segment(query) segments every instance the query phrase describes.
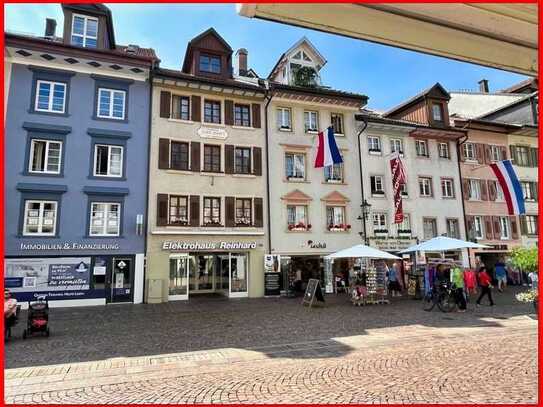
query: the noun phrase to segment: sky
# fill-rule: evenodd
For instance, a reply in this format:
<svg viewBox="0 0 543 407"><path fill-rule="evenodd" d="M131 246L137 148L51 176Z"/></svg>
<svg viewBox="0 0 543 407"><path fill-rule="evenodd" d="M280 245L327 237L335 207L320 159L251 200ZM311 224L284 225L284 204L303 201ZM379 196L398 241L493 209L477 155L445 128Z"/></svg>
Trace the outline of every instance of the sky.
<svg viewBox="0 0 543 407"><path fill-rule="evenodd" d="M527 78L520 75L377 44L267 21L242 17L236 13L235 4L107 4L113 15L116 42L123 45L132 44L154 48L161 61L161 68L180 69L188 40L213 26L233 49L246 48L249 52L249 65L262 77L267 77L280 55L305 35L328 61L321 71L322 83L335 89L364 94L369 97L368 107L378 110L387 110L439 81L448 91L463 90L476 90L480 79L488 79L491 92L505 88ZM61 35L64 22L60 4L5 4L5 30L43 36L46 18L55 18L57 22L57 35Z"/></svg>

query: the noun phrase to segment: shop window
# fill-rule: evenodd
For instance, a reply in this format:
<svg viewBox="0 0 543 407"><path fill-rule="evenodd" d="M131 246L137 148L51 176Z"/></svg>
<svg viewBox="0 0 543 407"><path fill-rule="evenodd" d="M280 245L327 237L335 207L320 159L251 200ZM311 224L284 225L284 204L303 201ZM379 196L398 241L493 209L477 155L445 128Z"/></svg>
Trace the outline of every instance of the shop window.
<svg viewBox="0 0 543 407"><path fill-rule="evenodd" d="M56 232L57 216L57 209L58 203L55 201L26 200L25 203L23 229L23 235L28 236L54 236Z"/></svg>
<svg viewBox="0 0 543 407"><path fill-rule="evenodd" d="M204 122L208 123L219 124L221 123L221 103L217 101L204 100Z"/></svg>
<svg viewBox="0 0 543 407"><path fill-rule="evenodd" d="M331 123L335 135L344 135L344 129L343 122L344 122L343 118L343 114L337 113L332 113L331 116Z"/></svg>
<svg viewBox="0 0 543 407"><path fill-rule="evenodd" d="M372 195L377 196L384 196L385 194L384 185L384 181L383 176L377 175L375 176L371 176L370 178L371 190Z"/></svg>
<svg viewBox="0 0 543 407"><path fill-rule="evenodd" d="M177 170L189 170L189 143L183 142L171 141L170 148L170 168Z"/></svg>
<svg viewBox="0 0 543 407"><path fill-rule="evenodd" d="M433 196L432 185L432 178L428 177L419 177L419 193L421 197L431 197Z"/></svg>
<svg viewBox="0 0 543 407"><path fill-rule="evenodd" d="M304 127L306 132L317 132L318 130L318 112L314 111L304 111Z"/></svg>
<svg viewBox="0 0 543 407"><path fill-rule="evenodd" d="M28 171L31 173L54 174L60 174L61 168L62 146L62 142L49 140L36 139L32 139L30 147L30 158Z"/></svg>
<svg viewBox="0 0 543 407"><path fill-rule="evenodd" d="M247 105L235 104L234 109L234 122L235 126L250 127L250 107Z"/></svg>
<svg viewBox="0 0 543 407"><path fill-rule="evenodd" d="M120 232L120 217L121 203L91 202L91 214L89 236L119 236Z"/></svg>
<svg viewBox="0 0 543 407"><path fill-rule="evenodd" d="M415 141L416 153L418 157L429 157L428 142L425 140L417 140Z"/></svg>
<svg viewBox="0 0 543 407"><path fill-rule="evenodd" d="M216 145L204 145L204 169L203 167L204 172L221 172L221 147Z"/></svg>
<svg viewBox="0 0 543 407"><path fill-rule="evenodd" d="M169 195L169 225L176 225L185 226L189 224L188 212L188 196Z"/></svg>
<svg viewBox="0 0 543 407"><path fill-rule="evenodd" d="M240 174L251 174L251 148L239 147L235 147L235 173Z"/></svg>
<svg viewBox="0 0 543 407"><path fill-rule="evenodd" d="M122 177L123 159L123 147L119 146L95 144L94 169L94 176L113 177Z"/></svg>
<svg viewBox="0 0 543 407"><path fill-rule="evenodd" d="M203 218L203 222L204 226L221 226L221 199L216 197L204 197Z"/></svg>
<svg viewBox="0 0 543 407"><path fill-rule="evenodd" d="M235 212L235 222L236 226L252 226L252 199L248 198L237 198L235 203L236 207Z"/></svg>
<svg viewBox="0 0 543 407"><path fill-rule="evenodd" d="M325 166L324 168L324 172L325 182L330 183L342 183L344 179L343 176L343 171L344 167L343 163L337 163L339 164L334 164L330 166Z"/></svg>
<svg viewBox="0 0 543 407"><path fill-rule="evenodd" d="M285 153L286 171L286 176L287 180L305 180L305 154L301 153Z"/></svg>
<svg viewBox="0 0 543 407"><path fill-rule="evenodd" d="M184 96L172 95L172 118L179 120L190 120L190 99L188 96Z"/></svg>

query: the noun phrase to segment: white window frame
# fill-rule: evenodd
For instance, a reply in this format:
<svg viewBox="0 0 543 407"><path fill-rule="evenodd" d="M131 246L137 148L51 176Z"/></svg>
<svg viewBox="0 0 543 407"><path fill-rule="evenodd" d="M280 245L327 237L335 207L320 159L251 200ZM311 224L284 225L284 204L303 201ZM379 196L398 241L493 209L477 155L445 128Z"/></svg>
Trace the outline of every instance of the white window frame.
<svg viewBox="0 0 543 407"><path fill-rule="evenodd" d="M117 202L105 202L97 201L90 203L90 210L89 219L90 217L89 226L89 236L98 237L111 237L120 236L121 216L121 209L122 211L121 203ZM106 205L105 212L102 212L103 216L104 223L102 226L102 233L92 233L93 211L93 205ZM107 229L109 220L110 206L117 206L118 208L117 212L118 216L117 223L117 230L115 234L107 233Z"/></svg>
<svg viewBox="0 0 543 407"><path fill-rule="evenodd" d="M464 156L466 161L477 161L477 154L475 144L468 142L467 142L463 145L464 151ZM467 147L469 146L470 148Z"/></svg>
<svg viewBox="0 0 543 407"><path fill-rule="evenodd" d="M537 235L538 229L538 216L536 215L525 215L526 231L527 235Z"/></svg>
<svg viewBox="0 0 543 407"><path fill-rule="evenodd" d="M95 144L94 151L94 162L93 175L96 177L119 178L123 178L124 160L124 146L117 145L99 144ZM108 147L107 162L107 174L105 175L97 173L97 167L98 147ZM120 169L120 174L118 175L111 174L111 157L113 148L118 148L121 150Z"/></svg>
<svg viewBox="0 0 543 407"><path fill-rule="evenodd" d="M126 113L126 91L117 89L106 88L100 87L102 88L98 88L97 103L97 109L96 114L98 118L102 118L114 120L124 120ZM113 102L115 93L121 93L123 96L123 104L122 117L117 117L113 116L113 108L114 104ZM110 100L109 111L108 115L100 115L100 106L101 92L108 92L110 95Z"/></svg>
<svg viewBox="0 0 543 407"><path fill-rule="evenodd" d="M435 121L440 122L444 122L443 113L442 105L438 103L433 103L432 106L432 119ZM436 116L436 112L438 113Z"/></svg>
<svg viewBox="0 0 543 407"><path fill-rule="evenodd" d="M481 189L481 180L477 179L469 179L469 183L468 200L473 201L480 201L482 200ZM478 192L475 195L474 192ZM476 188L473 187L476 186Z"/></svg>
<svg viewBox="0 0 543 407"><path fill-rule="evenodd" d="M439 156L440 158L449 159L450 159L450 152L449 143L445 142L440 142L439 144L438 142ZM447 147L446 148L444 151L443 146ZM443 152L446 151L446 153L444 156Z"/></svg>
<svg viewBox="0 0 543 407"><path fill-rule="evenodd" d="M344 114L342 113L332 112L330 115L330 119L331 123L330 124L333 128L333 122L332 117L334 116L339 117L339 119L341 123L341 128L342 132L338 133L335 132L335 129L334 131L334 135L337 136L344 136L346 132L345 131L345 125Z"/></svg>
<svg viewBox="0 0 543 407"><path fill-rule="evenodd" d="M499 202L503 202L505 201L505 197L501 185L498 181L495 181L496 191L496 201Z"/></svg>
<svg viewBox="0 0 543 407"><path fill-rule="evenodd" d="M64 114L65 112L67 92L67 84L62 82L43 80L37 80L36 82L35 101L34 110L39 112L43 112L60 114ZM64 88L64 94L62 107L62 111L53 110L53 106L54 88L57 84ZM48 108L46 109L39 108L39 94L40 84L49 84L50 88L48 104Z"/></svg>
<svg viewBox="0 0 543 407"><path fill-rule="evenodd" d="M391 138L390 141L390 147L391 153L398 152L401 157L405 156L404 155L404 152L403 139L399 138ZM399 146L399 149L396 149L396 144L400 145Z"/></svg>
<svg viewBox="0 0 543 407"><path fill-rule="evenodd" d="M433 196L432 183L432 178L428 177L419 177L419 195L422 197L431 197ZM427 188L429 193L425 193ZM423 186L422 191L421 190L421 185Z"/></svg>
<svg viewBox="0 0 543 407"><path fill-rule="evenodd" d="M447 236L453 238L459 239L460 237L460 226L459 219L455 218L446 218L446 228ZM454 222L456 227L456 232L455 236L451 236L450 231L449 225Z"/></svg>
<svg viewBox="0 0 543 407"><path fill-rule="evenodd" d="M36 139L32 139L31 141L29 157L28 168L28 173L45 174L61 174L62 162L63 142L60 140ZM44 171L37 171L32 169L32 166L34 154L35 142L45 142L46 146L44 164ZM60 144L58 170L56 171L51 171L47 170L48 166L49 152L49 147L51 143L55 143Z"/></svg>
<svg viewBox="0 0 543 407"><path fill-rule="evenodd" d="M306 229L309 224L309 209L308 205L304 204L299 205L297 204L287 204L287 229L290 224L289 223L288 211L289 207L294 207L295 215L295 221L294 225L296 225L300 223L301 223L305 224ZM304 219L300 219L300 214L302 214ZM294 230L298 229L295 226Z"/></svg>
<svg viewBox="0 0 543 407"><path fill-rule="evenodd" d="M374 233L377 231L382 231L387 230L388 232L388 218L387 213L383 212L374 212L372 215L372 224Z"/></svg>
<svg viewBox="0 0 543 407"><path fill-rule="evenodd" d="M57 219L58 213L58 201L40 200L31 199L29 200L25 200L24 208L23 231L23 236L55 236L56 232ZM40 205L38 219L38 232L27 232L28 209L30 203L39 203ZM45 204L53 204L54 206L55 215L53 219L53 228L52 232L42 232L43 227L44 213L44 208Z"/></svg>
<svg viewBox="0 0 543 407"><path fill-rule="evenodd" d="M292 123L292 109L288 107L278 107L276 111L280 118L281 119L277 121L279 122L280 121L279 131L292 131L293 126ZM285 126L285 112L288 118L288 126Z"/></svg>
<svg viewBox="0 0 543 407"><path fill-rule="evenodd" d="M490 146L491 152L491 157L490 157L492 162L496 162L501 161L501 146L496 145L492 145Z"/></svg>
<svg viewBox="0 0 543 407"><path fill-rule="evenodd" d="M83 47L87 47L87 38L96 40L96 48L98 48L98 43L99 23L99 19L89 16L78 14L72 14L72 24L71 29L70 44L73 45L72 41L72 37L74 36L83 38ZM75 21L76 17L82 18L84 21L83 30L83 34L74 33ZM96 36L92 36L87 34L87 25L89 20L92 20L96 22Z"/></svg>
<svg viewBox="0 0 543 407"><path fill-rule="evenodd" d="M327 205L326 208L326 220L327 224L326 226L329 231L334 231L345 230L346 224L346 210L345 206L337 205ZM336 211L339 211L341 214L342 222L341 222L337 224L335 222L331 225L335 226L338 226L343 223L344 227L345 228L333 228L335 227L330 228L330 224L328 222L328 211L331 210L332 212L332 218L336 219Z"/></svg>
<svg viewBox="0 0 543 407"><path fill-rule="evenodd" d="M484 239L484 224L482 216L474 216L473 224L474 230L474 237L479 240Z"/></svg>
<svg viewBox="0 0 543 407"><path fill-rule="evenodd" d="M411 236L411 232L412 230L411 228L410 215L404 212L403 217L403 221L400 223L396 224L396 229L399 236L407 236L407 235Z"/></svg>
<svg viewBox="0 0 543 407"><path fill-rule="evenodd" d="M535 201L535 197L533 193L532 195L531 182L529 181L520 181L521 187L522 192L524 200L530 202Z"/></svg>
<svg viewBox="0 0 543 407"><path fill-rule="evenodd" d="M371 155L381 155L382 149L380 136L369 136L367 137L368 147L368 153ZM376 141L377 148L375 148L375 143Z"/></svg>
<svg viewBox="0 0 543 407"><path fill-rule="evenodd" d="M331 166L324 167L323 170L324 177L325 183L336 183L336 184L345 182L344 181L344 162L336 164L334 164ZM326 179L327 171L330 171L330 178ZM338 178L337 175L338 171L340 175Z"/></svg>
<svg viewBox="0 0 543 407"><path fill-rule="evenodd" d="M438 234L437 223L437 219L433 217L422 218L423 227L422 231L423 237L423 239L427 239L425 235L424 236L425 228L425 221L433 222L432 223L434 227L435 225L435 229L434 232L436 233L431 233L435 236L428 237L428 239L432 239L432 238L437 236Z"/></svg>
<svg viewBox="0 0 543 407"><path fill-rule="evenodd" d="M417 139L419 140L415 140L416 145L416 149L417 157L424 157L428 158L429 157L429 153L428 144L427 140L423 140ZM424 150L424 154L422 154L422 150L423 150ZM423 147L421 150L421 146L423 146Z"/></svg>
<svg viewBox="0 0 543 407"><path fill-rule="evenodd" d="M318 111L306 110L304 112L304 128L306 133L313 133L318 132L319 124L319 118ZM312 124L315 127L311 127Z"/></svg>
<svg viewBox="0 0 543 407"><path fill-rule="evenodd" d="M442 198L453 198L455 197L454 184L454 180L452 179L446 178L442 178L441 181ZM444 192L451 192L446 194Z"/></svg>
<svg viewBox="0 0 543 407"><path fill-rule="evenodd" d="M306 179L307 172L306 165L306 154L304 153L298 152L294 152L286 151L285 154L285 178L289 181L305 181ZM289 176L287 173L287 168L286 164L287 160L287 155L292 155L293 157L293 169L295 174L296 172L296 156L302 156L303 158L303 172L301 177Z"/></svg>
<svg viewBox="0 0 543 407"><path fill-rule="evenodd" d="M500 230L500 236L501 240L507 240L511 239L511 232L510 227L511 229L510 223L508 218L506 217L501 216L500 218L499 216Z"/></svg>
<svg viewBox="0 0 543 407"><path fill-rule="evenodd" d="M385 191L384 180L384 176L380 175L373 175L371 176L370 177L370 190L371 188L371 178L373 177L375 180L375 185L377 188L377 179L379 179L381 188L379 191L376 187L374 192L372 189L370 192L371 192L372 196L384 196L386 195Z"/></svg>

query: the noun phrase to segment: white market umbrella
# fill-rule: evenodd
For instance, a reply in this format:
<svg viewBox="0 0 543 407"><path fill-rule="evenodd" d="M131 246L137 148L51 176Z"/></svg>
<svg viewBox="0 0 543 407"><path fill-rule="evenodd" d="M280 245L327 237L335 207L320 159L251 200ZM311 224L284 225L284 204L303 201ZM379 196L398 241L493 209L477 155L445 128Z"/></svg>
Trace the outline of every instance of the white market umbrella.
<svg viewBox="0 0 543 407"><path fill-rule="evenodd" d="M487 248L488 246L458 239L451 238L443 236L438 236L422 243L415 245L401 251L400 253L405 253L414 252L418 251L439 252L463 249L468 248Z"/></svg>
<svg viewBox="0 0 543 407"><path fill-rule="evenodd" d="M359 244L332 254L325 256L326 259L351 258L359 258L382 259L401 259L396 256L381 250L365 245Z"/></svg>

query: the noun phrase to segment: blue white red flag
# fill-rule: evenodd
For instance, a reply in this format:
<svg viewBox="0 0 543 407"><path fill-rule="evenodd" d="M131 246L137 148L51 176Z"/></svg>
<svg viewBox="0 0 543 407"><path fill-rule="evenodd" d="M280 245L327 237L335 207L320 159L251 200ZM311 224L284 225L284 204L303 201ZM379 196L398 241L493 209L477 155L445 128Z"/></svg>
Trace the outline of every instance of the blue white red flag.
<svg viewBox="0 0 543 407"><path fill-rule="evenodd" d="M524 198L522 188L514 169L511 160L504 160L490 164L491 167L498 180L502 189L507 206L509 215L517 215L524 214L525 212Z"/></svg>
<svg viewBox="0 0 543 407"><path fill-rule="evenodd" d="M336 164L342 163L343 161L339 150L335 140L333 128L330 126L327 130L326 134L321 131L318 135L318 142L317 153L315 161L315 168L319 168Z"/></svg>

